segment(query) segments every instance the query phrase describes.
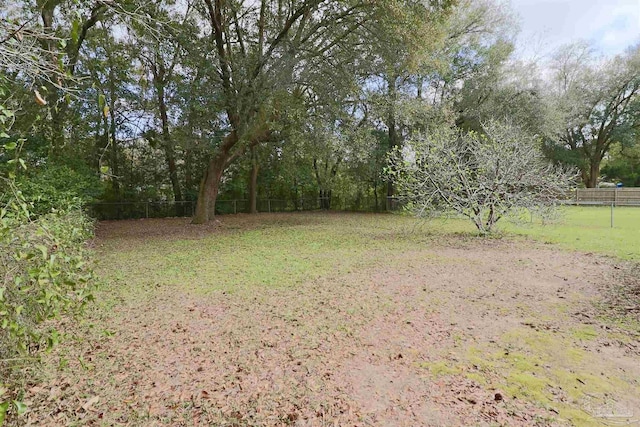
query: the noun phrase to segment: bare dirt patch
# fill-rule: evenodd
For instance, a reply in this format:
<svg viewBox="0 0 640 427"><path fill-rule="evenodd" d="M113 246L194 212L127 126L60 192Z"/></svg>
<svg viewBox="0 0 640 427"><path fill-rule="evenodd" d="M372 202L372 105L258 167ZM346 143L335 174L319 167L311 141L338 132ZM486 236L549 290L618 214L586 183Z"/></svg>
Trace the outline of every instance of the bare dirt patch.
<svg viewBox="0 0 640 427"><path fill-rule="evenodd" d="M98 222L96 226L96 236L97 242L111 241L122 239L132 240L165 239L201 239L216 234L251 230L261 228L271 228L301 226L308 226L324 224L340 217L371 217L380 215L361 213L346 214L338 212L332 212L321 215L310 212L303 212L295 214L263 213L253 215L241 214L218 217L206 224L193 225L190 218L169 218L126 220L114 220Z"/></svg>
<svg viewBox="0 0 640 427"><path fill-rule="evenodd" d="M311 426L606 425L610 417L640 417L640 358L635 350L639 337L599 316L592 303L602 298L602 291L615 270L611 261L596 256L562 252L552 248L508 241L448 237L409 247L391 256L385 253L385 263L353 269L349 273L310 279L294 286L241 288L237 291L190 292L182 283L146 289L143 294L123 295L107 309L98 308L89 313L87 324L65 327L79 338L56 350L47 361L48 377L33 387L27 399L31 409L20 421L29 425L218 425L222 426L285 425ZM187 239L205 234L214 239L216 230L241 230L269 227L268 220L278 219L277 227L326 226L338 234L345 216L287 215L283 216L223 217L220 224L192 231L184 220L102 223L99 228L98 246L116 239L131 243L155 237Z"/></svg>

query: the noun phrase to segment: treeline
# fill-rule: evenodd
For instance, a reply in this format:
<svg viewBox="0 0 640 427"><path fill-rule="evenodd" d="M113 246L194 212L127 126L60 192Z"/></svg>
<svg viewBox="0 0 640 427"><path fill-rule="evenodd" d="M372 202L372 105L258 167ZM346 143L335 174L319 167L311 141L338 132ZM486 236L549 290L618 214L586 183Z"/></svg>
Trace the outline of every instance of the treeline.
<svg viewBox="0 0 640 427"><path fill-rule="evenodd" d="M588 45L579 43L564 47L540 62L525 62L513 56L517 20L503 3L489 0L375 1L264 0L258 1L218 0L103 0L80 2L69 0L0 0L0 106L11 114L5 118L0 153L0 174L14 173L19 187L37 212L48 212L72 198L105 202L162 200L197 201L194 222L202 223L213 217L216 197L248 200L247 210L255 211L258 198L296 200L321 197L324 208L330 208L332 197L355 200L365 209L382 210L396 190L385 171L388 153L417 134L442 123L477 132L490 118L505 121L539 137L550 159L578 167L585 187L597 186L602 168L607 178L638 186L638 93L640 89L640 55L638 46L615 58L600 59Z"/></svg>

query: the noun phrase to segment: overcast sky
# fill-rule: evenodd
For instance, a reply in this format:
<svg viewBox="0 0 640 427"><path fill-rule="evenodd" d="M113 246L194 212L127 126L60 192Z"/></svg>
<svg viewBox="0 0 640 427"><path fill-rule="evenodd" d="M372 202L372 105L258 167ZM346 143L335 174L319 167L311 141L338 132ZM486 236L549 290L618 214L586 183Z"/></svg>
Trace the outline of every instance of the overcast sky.
<svg viewBox="0 0 640 427"><path fill-rule="evenodd" d="M601 54L608 56L623 52L626 48L640 42L640 0L511 0L512 8L520 15L521 31L518 42L521 55L525 56L546 54L552 49L562 44L581 39L591 41Z"/></svg>

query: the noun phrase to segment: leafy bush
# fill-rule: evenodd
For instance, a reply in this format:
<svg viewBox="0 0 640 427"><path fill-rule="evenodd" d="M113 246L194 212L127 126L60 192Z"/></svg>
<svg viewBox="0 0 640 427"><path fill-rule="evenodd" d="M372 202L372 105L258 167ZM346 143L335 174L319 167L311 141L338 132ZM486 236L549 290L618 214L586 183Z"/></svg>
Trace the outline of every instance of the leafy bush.
<svg viewBox="0 0 640 427"><path fill-rule="evenodd" d="M24 366L24 361L31 360L40 350L51 347L57 340L58 334L47 321L56 317L76 313L91 297L91 284L93 279L86 242L92 233L92 224L79 208L61 209L32 221L29 205L11 182L6 182L11 191L12 197L0 206L0 376L5 383L0 386L0 410L0 423L8 411L20 411L22 407L19 401L18 368Z"/></svg>
<svg viewBox="0 0 640 427"><path fill-rule="evenodd" d="M49 164L36 171L29 171L30 175L21 177L17 183L25 199L32 204L31 213L37 215L47 214L70 204L83 204L92 200L102 193L102 186L97 175L80 167L72 167L66 164Z"/></svg>

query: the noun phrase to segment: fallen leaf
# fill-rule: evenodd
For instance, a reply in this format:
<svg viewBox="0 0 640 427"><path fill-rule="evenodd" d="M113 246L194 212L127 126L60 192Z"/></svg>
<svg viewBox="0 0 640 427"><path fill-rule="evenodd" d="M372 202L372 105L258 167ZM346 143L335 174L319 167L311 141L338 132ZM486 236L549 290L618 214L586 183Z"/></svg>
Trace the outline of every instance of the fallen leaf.
<svg viewBox="0 0 640 427"><path fill-rule="evenodd" d="M91 408L91 406L97 403L100 399L100 397L98 396L94 396L88 400L82 405L82 410L83 408L86 412L87 411Z"/></svg>

